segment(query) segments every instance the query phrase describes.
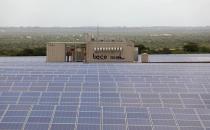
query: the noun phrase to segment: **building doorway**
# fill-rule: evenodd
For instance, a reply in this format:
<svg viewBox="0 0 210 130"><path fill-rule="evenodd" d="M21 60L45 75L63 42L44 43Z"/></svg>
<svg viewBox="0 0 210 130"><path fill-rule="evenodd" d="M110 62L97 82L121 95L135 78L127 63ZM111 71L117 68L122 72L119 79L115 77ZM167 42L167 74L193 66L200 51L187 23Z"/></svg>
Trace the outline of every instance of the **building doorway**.
<svg viewBox="0 0 210 130"><path fill-rule="evenodd" d="M66 62L84 62L85 60L86 50L85 46L80 45L82 44L78 45L74 44L75 45L68 45L66 48Z"/></svg>

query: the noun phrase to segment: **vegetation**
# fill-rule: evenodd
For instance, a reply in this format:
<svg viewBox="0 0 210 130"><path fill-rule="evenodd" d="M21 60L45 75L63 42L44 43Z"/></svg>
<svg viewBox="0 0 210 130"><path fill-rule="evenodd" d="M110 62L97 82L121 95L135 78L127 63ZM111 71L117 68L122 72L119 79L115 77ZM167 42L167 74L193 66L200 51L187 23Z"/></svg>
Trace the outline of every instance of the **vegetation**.
<svg viewBox="0 0 210 130"><path fill-rule="evenodd" d="M2 50L1 48L0 52L0 55L3 56L45 56L46 54L46 48L44 47L40 48L42 47L38 48L36 48L30 49L31 48L19 49L6 49Z"/></svg>
<svg viewBox="0 0 210 130"><path fill-rule="evenodd" d="M186 44L181 48L172 49L168 48L152 49L149 48L144 46L144 45L139 44L134 47L138 47L138 53L140 54L146 52L146 53L155 54L184 54L189 53L187 54L192 53L210 53L210 47L202 46L197 43L194 43L190 42Z"/></svg>
<svg viewBox="0 0 210 130"><path fill-rule="evenodd" d="M199 45L196 43L191 42L189 43L185 45L184 44L183 50L187 52L191 52L194 53L199 52Z"/></svg>
<svg viewBox="0 0 210 130"><path fill-rule="evenodd" d="M135 46L139 48L139 54L146 52L152 54L170 54L201 53L210 53L210 27L183 28L165 27L153 27L149 28L100 28L100 37L110 38L114 38L116 40L121 40L126 39L134 42ZM0 56L44 56L46 52L46 43L53 41L59 41L63 42L72 41L84 41L84 33L89 32L96 35L97 29L93 27L81 28L35 28L0 28Z"/></svg>

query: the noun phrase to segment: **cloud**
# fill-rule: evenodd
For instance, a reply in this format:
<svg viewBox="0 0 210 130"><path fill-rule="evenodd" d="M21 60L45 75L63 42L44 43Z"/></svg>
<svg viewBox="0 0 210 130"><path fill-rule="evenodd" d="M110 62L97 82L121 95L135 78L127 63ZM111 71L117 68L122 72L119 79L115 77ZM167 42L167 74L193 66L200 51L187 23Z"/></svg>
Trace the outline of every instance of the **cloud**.
<svg viewBox="0 0 210 130"><path fill-rule="evenodd" d="M208 14L210 11L210 0L1 0L0 3L0 26L69 26L95 26L98 24L101 26L204 26L210 24L210 18Z"/></svg>

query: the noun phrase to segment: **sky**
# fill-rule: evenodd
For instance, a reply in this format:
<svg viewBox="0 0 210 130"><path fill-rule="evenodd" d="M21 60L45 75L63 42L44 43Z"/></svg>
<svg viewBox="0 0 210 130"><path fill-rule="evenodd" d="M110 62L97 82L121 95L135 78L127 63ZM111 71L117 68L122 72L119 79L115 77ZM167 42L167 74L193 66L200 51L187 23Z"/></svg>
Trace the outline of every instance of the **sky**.
<svg viewBox="0 0 210 130"><path fill-rule="evenodd" d="M0 0L0 27L9 26L29 26L52 27L70 27L93 26L110 26L108 27L117 26L137 27L148 26L210 26L210 0Z"/></svg>

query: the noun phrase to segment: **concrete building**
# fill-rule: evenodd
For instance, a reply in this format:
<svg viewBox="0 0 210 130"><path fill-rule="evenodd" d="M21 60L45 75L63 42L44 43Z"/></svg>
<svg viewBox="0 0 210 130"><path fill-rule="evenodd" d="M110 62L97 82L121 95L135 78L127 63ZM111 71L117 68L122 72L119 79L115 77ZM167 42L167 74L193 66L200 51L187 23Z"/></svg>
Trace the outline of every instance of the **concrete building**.
<svg viewBox="0 0 210 130"><path fill-rule="evenodd" d="M90 41L88 42L51 42L47 44L47 62L89 62L87 63L96 62L134 62L135 58L135 52L134 43L130 42L100 42Z"/></svg>

